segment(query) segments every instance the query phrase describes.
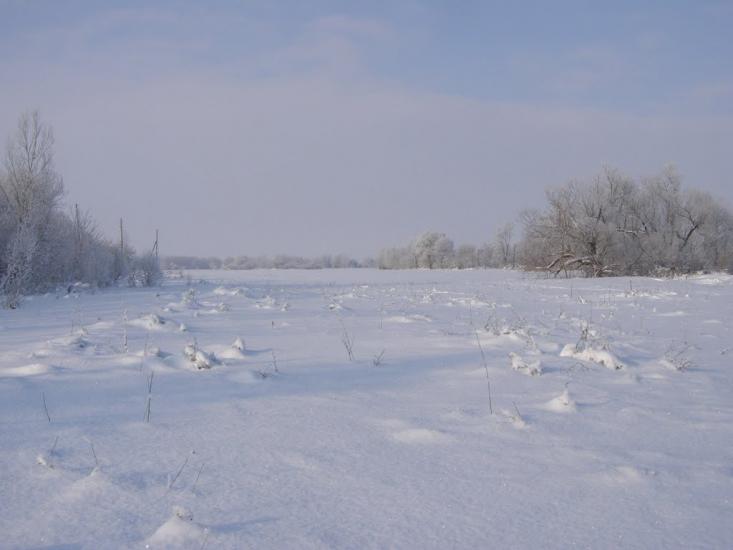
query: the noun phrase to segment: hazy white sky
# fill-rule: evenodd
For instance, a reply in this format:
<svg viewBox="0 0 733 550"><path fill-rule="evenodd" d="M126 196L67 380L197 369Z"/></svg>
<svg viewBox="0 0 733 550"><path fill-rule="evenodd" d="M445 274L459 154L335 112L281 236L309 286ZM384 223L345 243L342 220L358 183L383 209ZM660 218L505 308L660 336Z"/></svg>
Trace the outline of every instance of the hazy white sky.
<svg viewBox="0 0 733 550"><path fill-rule="evenodd" d="M351 253L358 256L375 254L381 246L401 243L427 229L444 231L460 243L489 240L497 226L512 219L521 208L543 204L543 188L575 178L588 178L606 163L634 176L649 175L674 162L687 184L704 188L733 203L729 161L733 147L733 2L521 2L519 7L503 2L207 2L109 2L0 0L0 137L9 136L21 111L38 108L57 133L57 163L68 188L68 199L90 210L111 236L121 215L139 248L151 246L155 228L161 229L161 251L170 254Z"/></svg>

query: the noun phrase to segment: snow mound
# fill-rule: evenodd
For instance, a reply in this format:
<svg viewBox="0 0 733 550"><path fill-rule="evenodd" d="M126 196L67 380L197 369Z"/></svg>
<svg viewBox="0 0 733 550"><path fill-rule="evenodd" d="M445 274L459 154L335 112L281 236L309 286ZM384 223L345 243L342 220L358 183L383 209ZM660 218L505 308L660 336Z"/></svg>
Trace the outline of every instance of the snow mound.
<svg viewBox="0 0 733 550"><path fill-rule="evenodd" d="M232 381L239 384L254 384L260 382L263 378L261 375L250 370L240 370L229 374L228 379Z"/></svg>
<svg viewBox="0 0 733 550"><path fill-rule="evenodd" d="M63 499L70 501L82 501L90 499L96 500L97 497L113 494L117 489L112 481L99 468L95 467L90 474L72 483L61 495Z"/></svg>
<svg viewBox="0 0 733 550"><path fill-rule="evenodd" d="M256 303L255 307L259 309L273 309L277 308L277 302L274 298L270 296L266 296L266 297Z"/></svg>
<svg viewBox="0 0 733 550"><path fill-rule="evenodd" d="M592 362L613 370L619 370L623 368L623 364L607 349L588 346L578 350L578 345L572 344L566 344L560 353L560 357L570 357L585 361Z"/></svg>
<svg viewBox="0 0 733 550"><path fill-rule="evenodd" d="M230 308L231 309L229 305L223 302L218 302L220 303L216 303L210 311L212 313L220 313L230 311Z"/></svg>
<svg viewBox="0 0 733 550"><path fill-rule="evenodd" d="M400 442L407 443L425 444L442 443L449 441L449 437L445 434L434 430L423 428L412 428L393 433L393 438Z"/></svg>
<svg viewBox="0 0 733 550"><path fill-rule="evenodd" d="M213 290L213 294L221 296L236 296L245 295L245 290L241 288L228 288L220 286Z"/></svg>
<svg viewBox="0 0 733 550"><path fill-rule="evenodd" d="M158 331L170 330L175 331L180 330L180 324L178 323L162 317L152 312L151 314L145 315L128 323L129 325L143 328L147 330Z"/></svg>
<svg viewBox="0 0 733 550"><path fill-rule="evenodd" d="M639 483L643 481L645 477L649 475L648 473L630 465L624 465L613 468L608 474L608 478L618 483Z"/></svg>
<svg viewBox="0 0 733 550"><path fill-rule="evenodd" d="M75 350L83 350L89 348L92 344L88 337L87 330L81 329L70 335L51 340L50 344L59 347L67 348Z"/></svg>
<svg viewBox="0 0 733 550"><path fill-rule="evenodd" d="M519 411L515 405L515 410L511 411L506 409L502 409L499 411L501 416L509 422L511 423L514 428L521 430L527 428L527 423L524 418Z"/></svg>
<svg viewBox="0 0 733 550"><path fill-rule="evenodd" d="M42 466L48 469L54 469L54 465L49 456L48 456L44 454L38 454L36 458L36 463L41 466Z"/></svg>
<svg viewBox="0 0 733 550"><path fill-rule="evenodd" d="M423 314L413 314L408 317L413 321L424 322L432 322L432 318L428 316Z"/></svg>
<svg viewBox="0 0 733 550"><path fill-rule="evenodd" d="M160 526L146 541L145 548L155 549L203 548L207 537L208 531L202 528L193 521L193 516L190 511L178 506L174 506L172 517Z"/></svg>
<svg viewBox="0 0 733 550"><path fill-rule="evenodd" d="M513 369L524 374L532 376L538 376L542 374L541 364L539 359L527 363L524 359L514 352L510 352L509 356L511 360L511 365Z"/></svg>
<svg viewBox="0 0 733 550"><path fill-rule="evenodd" d="M687 314L686 312L679 310L669 312L661 313L657 314L661 317L673 317L686 316Z"/></svg>
<svg viewBox="0 0 733 550"><path fill-rule="evenodd" d="M217 350L216 355L218 358L227 359L232 359L236 360L241 359L245 357L246 349L245 341L241 338L237 337L231 345L222 350Z"/></svg>
<svg viewBox="0 0 733 550"><path fill-rule="evenodd" d="M577 409L575 401L570 397L568 389L566 387L563 393L547 402L544 407L547 410L559 413L566 413L575 412Z"/></svg>
<svg viewBox="0 0 733 550"><path fill-rule="evenodd" d="M96 331L101 331L113 329L115 325L115 323L111 321L99 321L89 325L85 325L87 329L90 329Z"/></svg>
<svg viewBox="0 0 733 550"><path fill-rule="evenodd" d="M198 348L193 344L187 344L183 351L184 356L199 370L210 369L215 365L219 364L219 361L213 353L208 353Z"/></svg>
<svg viewBox="0 0 733 550"><path fill-rule="evenodd" d="M11 367L0 370L0 377L23 377L44 374L51 370L49 366L41 363L34 363L17 367Z"/></svg>
<svg viewBox="0 0 733 550"><path fill-rule="evenodd" d="M388 322L401 323L429 322L433 321L431 318L425 315L419 314L413 314L411 315L403 315L393 316L383 319Z"/></svg>
<svg viewBox="0 0 733 550"><path fill-rule="evenodd" d="M241 352L245 352L246 349L245 342L241 337L237 337L234 342L233 342L231 347L236 350Z"/></svg>
<svg viewBox="0 0 733 550"><path fill-rule="evenodd" d="M135 355L139 357L150 358L155 358L164 359L171 355L158 347L154 346L146 347L146 348L135 354Z"/></svg>

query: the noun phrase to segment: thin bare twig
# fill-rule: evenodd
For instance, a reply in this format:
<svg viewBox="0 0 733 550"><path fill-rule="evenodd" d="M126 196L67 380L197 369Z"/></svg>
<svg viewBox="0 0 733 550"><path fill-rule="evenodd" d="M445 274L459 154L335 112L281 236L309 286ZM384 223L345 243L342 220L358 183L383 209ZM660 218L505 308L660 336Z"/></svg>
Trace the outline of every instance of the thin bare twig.
<svg viewBox="0 0 733 550"><path fill-rule="evenodd" d="M272 363L274 370L275 373L279 373L279 372L276 355L274 350L271 351L272 355Z"/></svg>
<svg viewBox="0 0 733 550"><path fill-rule="evenodd" d="M187 456L185 460L179 469L176 474L169 483L168 486L168 491L172 490L173 486L177 480L180 476L190 459L190 455L188 456Z"/></svg>
<svg viewBox="0 0 733 550"><path fill-rule="evenodd" d="M478 331L474 329L475 334L478 347L479 347L483 365L485 369L487 384L488 395L490 414L494 415L493 414L493 410L491 394L491 386L489 374L488 366L485 354L482 346L480 340L479 336Z"/></svg>
<svg viewBox="0 0 733 550"><path fill-rule="evenodd" d="M45 392L42 392L42 399L45 412L46 415L49 423L51 423L51 419L47 405L46 399L45 396Z"/></svg>
<svg viewBox="0 0 733 550"><path fill-rule="evenodd" d="M353 349L354 341L342 320L339 321L342 327L342 336L341 340L346 350L349 361L354 361L354 356Z"/></svg>
<svg viewBox="0 0 733 550"><path fill-rule="evenodd" d="M192 493L195 489L200 476L205 465L205 461L204 463L202 463L198 471L195 479L193 484L191 488Z"/></svg>
<svg viewBox="0 0 733 550"><path fill-rule="evenodd" d="M148 423L150 422L151 405L152 393L152 388L154 375L154 371L151 370L150 374L148 378L148 391L146 403L146 408L144 418L145 422Z"/></svg>
<svg viewBox="0 0 733 550"><path fill-rule="evenodd" d="M55 454L55 450L59 439L59 436L56 436L53 444L52 447L49 452L49 455L51 455Z"/></svg>

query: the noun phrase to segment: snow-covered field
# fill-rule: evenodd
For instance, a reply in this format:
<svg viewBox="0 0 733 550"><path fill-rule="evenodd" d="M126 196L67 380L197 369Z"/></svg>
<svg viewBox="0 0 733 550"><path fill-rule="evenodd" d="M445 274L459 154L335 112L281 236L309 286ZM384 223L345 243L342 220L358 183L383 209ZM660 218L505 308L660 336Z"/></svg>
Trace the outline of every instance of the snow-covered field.
<svg viewBox="0 0 733 550"><path fill-rule="evenodd" d="M719 274L678 280L632 279L577 280L547 279L504 271L423 271L327 270L311 271L195 272L152 290L120 290L29 298L19 311L0 311L0 547L5 548L622 548L732 548L733 537L733 278ZM151 380L149 422L145 421Z"/></svg>

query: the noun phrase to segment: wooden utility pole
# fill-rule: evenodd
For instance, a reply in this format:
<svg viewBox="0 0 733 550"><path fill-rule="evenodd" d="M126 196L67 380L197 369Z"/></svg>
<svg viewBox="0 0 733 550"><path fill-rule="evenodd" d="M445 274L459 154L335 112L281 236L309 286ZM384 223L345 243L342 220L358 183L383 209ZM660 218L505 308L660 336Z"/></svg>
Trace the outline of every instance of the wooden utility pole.
<svg viewBox="0 0 733 550"><path fill-rule="evenodd" d="M77 262L79 262L81 258L82 252L83 240L81 220L80 217L78 203L75 203L74 207L75 209L75 218L76 240L76 248Z"/></svg>
<svg viewBox="0 0 733 550"><path fill-rule="evenodd" d="M120 257L124 259L124 239L123 224L123 220L124 219L120 218Z"/></svg>
<svg viewBox="0 0 733 550"><path fill-rule="evenodd" d="M159 231L160 230L156 229L155 234L155 239L154 243L153 248L152 250L157 260L159 255L158 248L158 243Z"/></svg>

